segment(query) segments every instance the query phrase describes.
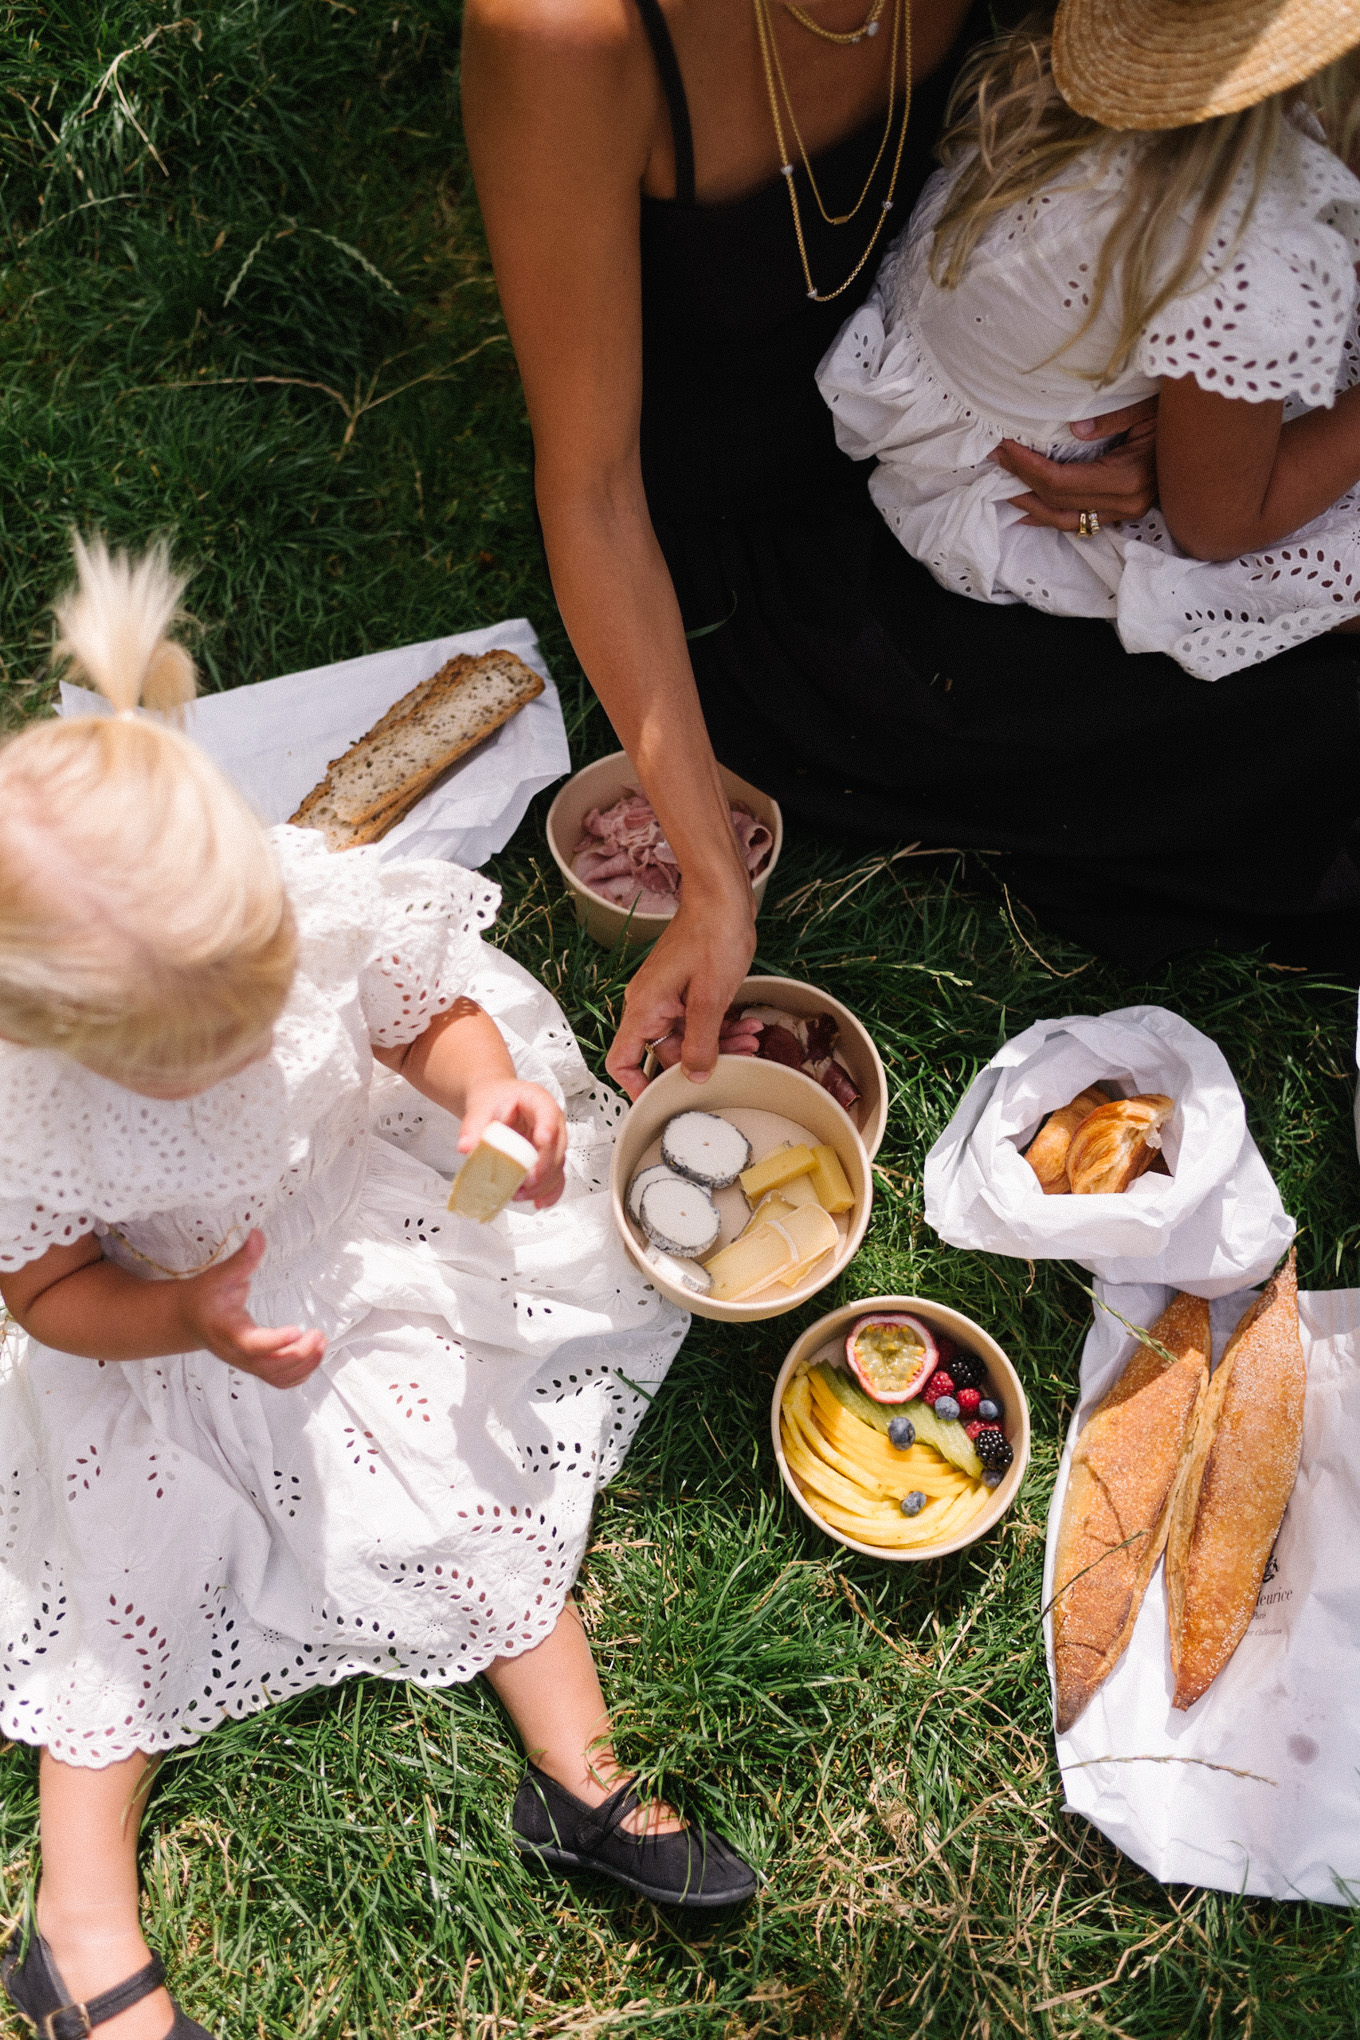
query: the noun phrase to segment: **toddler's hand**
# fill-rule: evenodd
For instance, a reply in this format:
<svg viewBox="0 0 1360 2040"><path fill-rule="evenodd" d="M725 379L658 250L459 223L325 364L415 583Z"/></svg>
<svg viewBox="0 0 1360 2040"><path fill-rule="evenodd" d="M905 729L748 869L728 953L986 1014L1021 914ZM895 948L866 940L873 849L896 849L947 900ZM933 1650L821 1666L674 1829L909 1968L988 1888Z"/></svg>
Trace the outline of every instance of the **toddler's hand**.
<svg viewBox="0 0 1360 2040"><path fill-rule="evenodd" d="M296 1385L313 1372L325 1354L326 1342L323 1333L293 1327L267 1328L258 1326L246 1310L252 1277L266 1249L263 1233L255 1228L239 1251L218 1265L180 1284L181 1311L185 1328L185 1350L205 1348L227 1364L282 1390Z"/></svg>
<svg viewBox="0 0 1360 2040"><path fill-rule="evenodd" d="M465 1156L474 1149L491 1121L502 1123L529 1140L539 1158L514 1195L517 1201L532 1201L538 1211L555 1203L563 1190L566 1129L563 1112L543 1088L514 1078L494 1078L467 1090L458 1149Z"/></svg>

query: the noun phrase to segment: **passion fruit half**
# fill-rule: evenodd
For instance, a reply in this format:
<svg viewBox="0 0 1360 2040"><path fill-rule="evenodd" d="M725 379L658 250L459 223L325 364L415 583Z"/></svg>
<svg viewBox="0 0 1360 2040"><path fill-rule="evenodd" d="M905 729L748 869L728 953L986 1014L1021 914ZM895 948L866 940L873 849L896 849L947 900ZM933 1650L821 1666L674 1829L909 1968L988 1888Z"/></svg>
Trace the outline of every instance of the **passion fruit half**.
<svg viewBox="0 0 1360 2040"><path fill-rule="evenodd" d="M846 1339L847 1364L866 1393L878 1403L893 1404L907 1401L918 1395L938 1363L939 1355L936 1339L923 1320L905 1313L886 1313L864 1316L854 1324Z"/></svg>

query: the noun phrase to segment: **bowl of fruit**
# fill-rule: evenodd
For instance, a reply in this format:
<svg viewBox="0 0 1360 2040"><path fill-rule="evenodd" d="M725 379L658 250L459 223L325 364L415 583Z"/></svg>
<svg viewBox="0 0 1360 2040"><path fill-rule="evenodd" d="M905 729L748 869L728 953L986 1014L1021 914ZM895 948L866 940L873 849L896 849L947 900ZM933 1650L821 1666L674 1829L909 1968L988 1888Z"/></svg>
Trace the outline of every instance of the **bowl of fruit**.
<svg viewBox="0 0 1360 2040"><path fill-rule="evenodd" d="M951 1307L913 1297L874 1297L840 1308L817 1321L795 1342L780 1371L772 1399L771 1434L782 1480L798 1506L826 1534L864 1555L896 1560L934 1559L957 1551L987 1533L1012 1505L1023 1480L1030 1449L1029 1412L1019 1377L999 1344L977 1324Z"/></svg>

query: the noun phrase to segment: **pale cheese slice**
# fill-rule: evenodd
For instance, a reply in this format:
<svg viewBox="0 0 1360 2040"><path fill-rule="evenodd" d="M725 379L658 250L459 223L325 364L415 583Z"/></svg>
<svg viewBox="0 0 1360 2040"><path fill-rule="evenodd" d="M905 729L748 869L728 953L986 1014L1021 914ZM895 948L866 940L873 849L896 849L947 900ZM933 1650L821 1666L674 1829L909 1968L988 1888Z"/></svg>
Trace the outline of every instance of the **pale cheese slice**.
<svg viewBox="0 0 1360 2040"><path fill-rule="evenodd" d="M538 1158L535 1149L527 1139L499 1122L491 1122L455 1177L449 1201L449 1210L483 1224L496 1216L511 1199Z"/></svg>

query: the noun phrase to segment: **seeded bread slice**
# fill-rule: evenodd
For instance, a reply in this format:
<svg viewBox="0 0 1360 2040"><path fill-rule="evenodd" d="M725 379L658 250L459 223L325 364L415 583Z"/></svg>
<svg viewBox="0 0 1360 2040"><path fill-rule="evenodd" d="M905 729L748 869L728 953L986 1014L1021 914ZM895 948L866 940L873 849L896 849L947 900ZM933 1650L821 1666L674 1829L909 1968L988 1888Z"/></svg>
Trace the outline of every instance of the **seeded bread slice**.
<svg viewBox="0 0 1360 2040"><path fill-rule="evenodd" d="M544 689L542 680L509 650L494 650L480 656L458 655L394 704L364 737L328 766L326 777L309 793L290 820L296 825L318 829L332 850L378 840L444 772Z"/></svg>

